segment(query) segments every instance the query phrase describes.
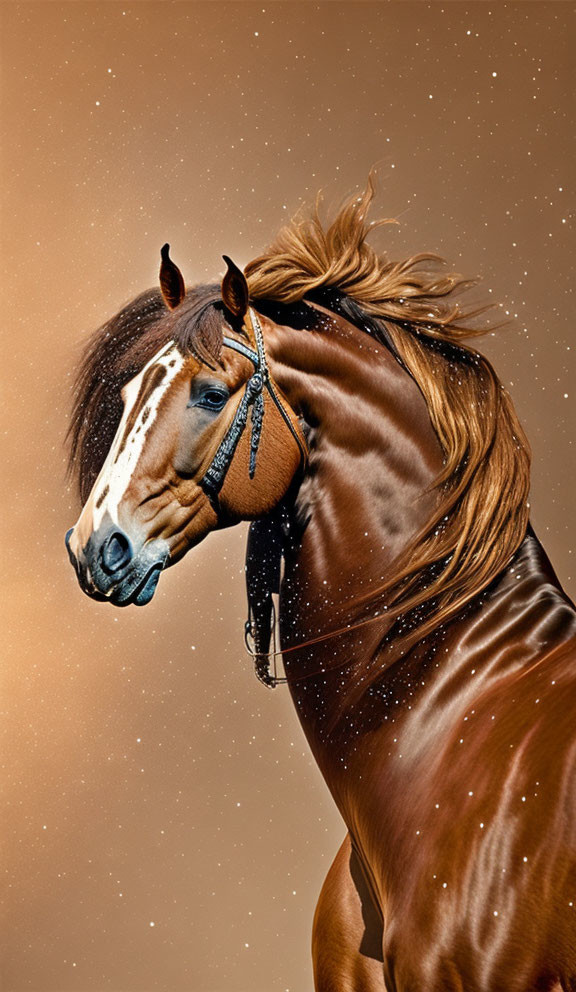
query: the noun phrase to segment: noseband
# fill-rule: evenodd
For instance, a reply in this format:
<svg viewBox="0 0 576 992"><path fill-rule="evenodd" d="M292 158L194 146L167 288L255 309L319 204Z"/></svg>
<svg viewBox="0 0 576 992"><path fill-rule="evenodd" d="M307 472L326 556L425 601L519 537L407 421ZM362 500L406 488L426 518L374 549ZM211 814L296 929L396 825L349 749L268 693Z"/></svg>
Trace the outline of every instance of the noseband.
<svg viewBox="0 0 576 992"><path fill-rule="evenodd" d="M249 477L254 478L257 456L262 430L265 409L264 396L267 391L297 443L300 451L301 467L306 463L308 453L304 438L278 395L267 365L262 329L257 314L249 307L245 326L254 348L228 335L223 337L223 345L235 351L252 362L255 370L246 383L243 395L228 429L218 448L210 465L199 483L216 512L220 513L219 496L237 447L246 427L250 410L252 427L250 444Z"/></svg>

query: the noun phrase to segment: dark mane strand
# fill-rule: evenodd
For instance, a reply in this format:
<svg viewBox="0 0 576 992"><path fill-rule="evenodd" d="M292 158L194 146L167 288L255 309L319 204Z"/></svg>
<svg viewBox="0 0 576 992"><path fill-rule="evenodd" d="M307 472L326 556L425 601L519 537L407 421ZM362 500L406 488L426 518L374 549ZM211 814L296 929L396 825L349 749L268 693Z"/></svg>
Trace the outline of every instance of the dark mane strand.
<svg viewBox="0 0 576 992"><path fill-rule="evenodd" d="M318 304L343 317L359 328L364 330L389 349L399 362L405 367L389 333L384 323L365 311L352 299L333 287L323 286L306 294L306 299Z"/></svg>

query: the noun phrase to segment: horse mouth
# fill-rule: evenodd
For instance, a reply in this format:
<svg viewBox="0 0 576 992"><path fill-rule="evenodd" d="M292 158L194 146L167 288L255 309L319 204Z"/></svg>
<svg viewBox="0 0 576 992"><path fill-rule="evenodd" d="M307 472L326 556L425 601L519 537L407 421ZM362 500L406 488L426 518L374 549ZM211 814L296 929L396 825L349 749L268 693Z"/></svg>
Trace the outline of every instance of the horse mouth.
<svg viewBox="0 0 576 992"><path fill-rule="evenodd" d="M135 586L133 582L121 582L113 591L109 598L110 602L116 606L122 607L130 605L143 606L147 605L154 596L165 562L157 562L147 571L144 577L139 579Z"/></svg>

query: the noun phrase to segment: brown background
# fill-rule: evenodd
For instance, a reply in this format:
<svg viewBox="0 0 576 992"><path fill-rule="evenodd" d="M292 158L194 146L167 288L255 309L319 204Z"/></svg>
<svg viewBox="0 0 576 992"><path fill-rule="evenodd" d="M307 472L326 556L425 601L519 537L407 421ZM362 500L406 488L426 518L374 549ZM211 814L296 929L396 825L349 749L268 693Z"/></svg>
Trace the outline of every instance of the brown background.
<svg viewBox="0 0 576 992"><path fill-rule="evenodd" d="M308 948L314 900L344 830L305 745L285 691L268 692L256 683L241 643L244 609L242 529L215 536L162 579L155 600L144 610L117 611L82 597L64 552L63 533L78 515L74 496L65 483L63 448L71 371L84 335L156 278L159 247L167 239L189 282L219 275L222 251L244 264L265 245L283 220L322 185L333 202L363 182L370 166L379 162L381 211L402 221L379 236L392 255L437 249L463 271L484 276L486 290L518 319L512 329L485 344L516 401L534 448L533 517L568 591L575 593L574 452L576 345L572 316L573 254L574 4L556 3L448 3L114 2L3 3L2 8L3 337L5 480L2 606L9 612L2 673L3 763L6 902L3 978L5 990L149 992L301 992L312 987Z"/></svg>

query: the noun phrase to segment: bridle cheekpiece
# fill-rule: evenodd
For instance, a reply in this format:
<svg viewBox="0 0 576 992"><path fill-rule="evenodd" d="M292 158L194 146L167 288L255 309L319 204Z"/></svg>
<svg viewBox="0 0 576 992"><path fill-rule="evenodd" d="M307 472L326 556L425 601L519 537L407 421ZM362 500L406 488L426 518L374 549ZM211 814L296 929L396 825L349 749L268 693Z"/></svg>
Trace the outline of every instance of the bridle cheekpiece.
<svg viewBox="0 0 576 992"><path fill-rule="evenodd" d="M222 345L235 351L253 363L254 371L245 386L243 395L231 423L199 485L203 489L216 512L220 512L219 495L239 442L246 428L250 411L252 424L250 444L249 478L253 479L256 469L257 456L262 432L265 408L265 392L271 397L298 445L301 457L301 467L307 461L307 450L303 436L297 429L279 396L268 369L261 325L258 316L252 308L248 306L244 326L253 347L235 338L224 335Z"/></svg>

